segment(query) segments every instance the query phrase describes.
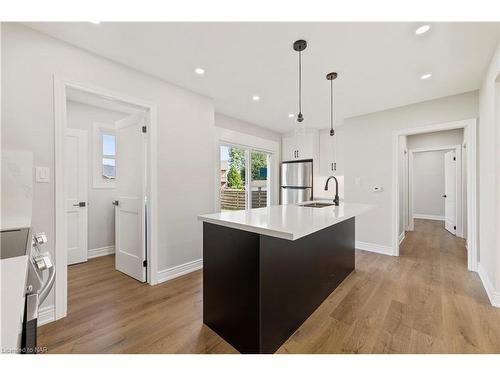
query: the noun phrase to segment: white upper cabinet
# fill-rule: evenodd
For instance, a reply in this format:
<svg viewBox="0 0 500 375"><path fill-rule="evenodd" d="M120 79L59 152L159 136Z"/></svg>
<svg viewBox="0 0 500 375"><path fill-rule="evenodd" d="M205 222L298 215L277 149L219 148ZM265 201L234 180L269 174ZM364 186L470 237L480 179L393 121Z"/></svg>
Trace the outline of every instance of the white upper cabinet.
<svg viewBox="0 0 500 375"><path fill-rule="evenodd" d="M319 168L320 172L320 175L327 176L334 174L335 160L335 149L334 151L335 143L335 137L330 136L329 130L325 131L321 131L319 137L319 144L320 164ZM338 169L338 163L337 165L337 171Z"/></svg>
<svg viewBox="0 0 500 375"><path fill-rule="evenodd" d="M323 176L328 176L333 175L340 176L344 175L343 140L342 132L337 128L335 136L330 136L328 128L325 130L321 130L319 134L319 174Z"/></svg>
<svg viewBox="0 0 500 375"><path fill-rule="evenodd" d="M296 134L284 135L282 138L282 157L283 161L301 160L310 159L315 159L315 149L317 148L318 140L318 135L316 131L310 131L303 134Z"/></svg>
<svg viewBox="0 0 500 375"><path fill-rule="evenodd" d="M297 159L297 142L296 136L292 135L282 136L282 160L284 161L288 161Z"/></svg>

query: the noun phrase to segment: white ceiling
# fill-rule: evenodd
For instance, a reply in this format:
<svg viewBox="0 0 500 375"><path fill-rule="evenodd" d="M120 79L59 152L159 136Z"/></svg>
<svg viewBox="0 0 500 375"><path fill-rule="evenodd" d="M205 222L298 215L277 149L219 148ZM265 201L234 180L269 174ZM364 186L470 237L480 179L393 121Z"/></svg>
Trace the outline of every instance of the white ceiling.
<svg viewBox="0 0 500 375"><path fill-rule="evenodd" d="M499 23L433 23L430 32L417 37L414 32L420 23L103 23L96 25L89 23L28 23L31 27L84 49L210 97L214 99L217 111L280 132L285 132L293 129L294 120L287 117L289 113L296 112L297 100L297 54L292 48L293 41L300 38L306 39L309 45L303 55L303 111L306 125L321 128L329 127L329 85L324 75L332 70L338 72L336 105L338 124L345 118L477 89L498 40ZM202 67L207 71L203 77L194 73L195 67ZM419 77L430 71L434 77L423 82ZM261 99L258 103L251 100L252 95L259 95Z"/></svg>

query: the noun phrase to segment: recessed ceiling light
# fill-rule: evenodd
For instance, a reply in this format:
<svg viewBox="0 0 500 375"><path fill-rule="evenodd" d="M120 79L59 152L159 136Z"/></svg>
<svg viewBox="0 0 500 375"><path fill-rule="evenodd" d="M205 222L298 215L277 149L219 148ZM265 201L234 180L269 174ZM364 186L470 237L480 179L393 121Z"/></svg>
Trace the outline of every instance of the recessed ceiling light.
<svg viewBox="0 0 500 375"><path fill-rule="evenodd" d="M91 23L97 25L101 23L101 21L88 21Z"/></svg>
<svg viewBox="0 0 500 375"><path fill-rule="evenodd" d="M432 74L430 73L425 73L427 74L423 74L420 78L421 80L425 80L431 78L432 76Z"/></svg>
<svg viewBox="0 0 500 375"><path fill-rule="evenodd" d="M259 101L260 100L260 96L254 95L253 97L252 95L252 100L255 101Z"/></svg>
<svg viewBox="0 0 500 375"><path fill-rule="evenodd" d="M417 35L421 35L425 33L430 30L431 26L427 24L425 24L416 29L415 34Z"/></svg>
<svg viewBox="0 0 500 375"><path fill-rule="evenodd" d="M202 68L196 68L195 71L195 73L199 75L203 75L205 72L206 71Z"/></svg>
<svg viewBox="0 0 500 375"><path fill-rule="evenodd" d="M288 114L289 119L290 118L293 118L295 116L294 113L292 113Z"/></svg>

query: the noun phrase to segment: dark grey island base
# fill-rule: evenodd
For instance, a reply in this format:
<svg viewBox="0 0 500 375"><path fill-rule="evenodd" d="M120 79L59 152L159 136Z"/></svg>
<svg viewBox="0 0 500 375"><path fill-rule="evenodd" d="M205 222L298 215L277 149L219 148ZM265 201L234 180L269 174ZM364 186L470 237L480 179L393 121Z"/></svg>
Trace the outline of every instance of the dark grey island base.
<svg viewBox="0 0 500 375"><path fill-rule="evenodd" d="M346 220L293 241L204 222L203 227L203 322L212 329L241 353L274 353L353 270L355 265L355 217Z"/></svg>

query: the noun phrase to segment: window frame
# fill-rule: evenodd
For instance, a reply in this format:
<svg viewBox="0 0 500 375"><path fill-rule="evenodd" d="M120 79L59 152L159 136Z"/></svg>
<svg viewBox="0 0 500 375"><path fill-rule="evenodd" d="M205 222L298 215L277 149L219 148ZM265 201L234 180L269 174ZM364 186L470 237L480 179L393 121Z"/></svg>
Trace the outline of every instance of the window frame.
<svg viewBox="0 0 500 375"><path fill-rule="evenodd" d="M93 127L93 140L92 144L93 148L93 163L92 167L93 183L93 188L98 189L111 189L116 188L116 178L105 178L103 174L103 164L102 162L104 158L109 159L115 159L115 169L116 167L116 128L114 124L94 122ZM103 135L111 135L115 136L115 155L104 155L103 150Z"/></svg>
<svg viewBox="0 0 500 375"><path fill-rule="evenodd" d="M217 182L220 189L220 176L221 164L220 153L221 147L234 147L243 150L245 154L245 201L246 209L252 209L251 180L251 156L252 152L263 153L267 155L268 170L267 183L267 199L266 206L268 207L272 205L272 180L274 180L274 176L271 170L275 156L273 151L256 147L238 144L238 143L224 141L220 140L218 144L217 152L218 156L217 169L219 175ZM217 190L217 206L219 211L221 208L220 195L220 191L221 190Z"/></svg>

